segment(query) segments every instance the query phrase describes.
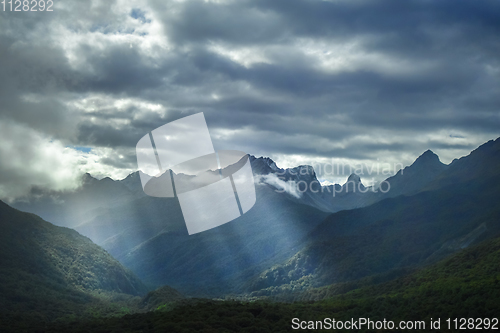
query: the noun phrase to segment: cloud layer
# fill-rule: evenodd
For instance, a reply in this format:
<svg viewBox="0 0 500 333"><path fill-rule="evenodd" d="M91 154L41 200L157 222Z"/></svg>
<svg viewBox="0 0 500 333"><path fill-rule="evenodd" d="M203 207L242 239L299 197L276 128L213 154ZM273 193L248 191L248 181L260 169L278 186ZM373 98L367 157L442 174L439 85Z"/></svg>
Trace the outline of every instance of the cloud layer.
<svg viewBox="0 0 500 333"><path fill-rule="evenodd" d="M170 121L198 112L204 112L216 149L237 149L256 155L271 156L283 167L315 162L366 163L384 162L409 164L426 149L433 149L445 163L465 154L483 142L500 136L500 39L500 2L451 0L435 1L338 1L305 0L247 1L119 1L72 1L56 2L52 13L0 12L0 127L2 131L0 173L2 193L20 193L34 184L55 187L74 186L76 173L89 169L100 175L123 176L136 168L134 146L144 134ZM41 171L35 166L56 163L67 176L57 178L49 167ZM20 168L21 151L30 152L30 163ZM87 153L67 147L87 147L93 149ZM12 159L14 146L19 155Z"/></svg>

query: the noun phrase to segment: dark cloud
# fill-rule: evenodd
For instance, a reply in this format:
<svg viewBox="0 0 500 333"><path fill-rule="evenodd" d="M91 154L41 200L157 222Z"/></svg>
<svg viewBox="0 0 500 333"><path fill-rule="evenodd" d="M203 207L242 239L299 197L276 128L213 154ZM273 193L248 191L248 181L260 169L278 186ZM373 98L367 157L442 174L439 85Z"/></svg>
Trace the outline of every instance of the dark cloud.
<svg viewBox="0 0 500 333"><path fill-rule="evenodd" d="M336 157L354 161L381 158L409 162L429 147L449 160L500 134L500 38L500 3L494 0L392 1L314 1L310 0L200 1L166 1L152 0L140 6L125 2L68 1L58 4L50 15L0 12L0 122L17 124L31 133L27 136L48 138L60 142L57 147L76 146L91 147L103 166L102 175L112 169L133 169L133 148L145 133L170 121L199 112L204 112L217 149L241 149L253 154L276 156L282 163Z"/></svg>

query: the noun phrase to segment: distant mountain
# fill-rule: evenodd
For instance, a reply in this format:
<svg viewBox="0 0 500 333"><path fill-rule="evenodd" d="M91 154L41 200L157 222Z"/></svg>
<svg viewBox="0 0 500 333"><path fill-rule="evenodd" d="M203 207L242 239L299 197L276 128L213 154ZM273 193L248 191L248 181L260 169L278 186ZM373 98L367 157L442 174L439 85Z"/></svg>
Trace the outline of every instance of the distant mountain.
<svg viewBox="0 0 500 333"><path fill-rule="evenodd" d="M360 188L363 192L366 188L362 185L359 176L352 174L344 185L337 184L328 186L322 186L317 178L314 168L308 165L301 165L297 167L284 169L277 167L275 162L268 158L250 156L253 170L257 180L268 184L277 189L291 200L297 203L304 204L314 207L324 212L332 213L341 210L365 206L373 200L364 193L360 193ZM280 184L294 190L296 191L281 191ZM361 184L358 190L357 184Z"/></svg>
<svg viewBox="0 0 500 333"><path fill-rule="evenodd" d="M132 191L127 187L132 185L134 181L133 177L128 177L122 181L115 181L109 178L104 178L99 181L87 173L82 176L81 185L77 190L60 192L34 188L28 196L19 199L12 203L12 206L20 210L30 212L36 214L49 221L59 226L74 227L78 225L89 221L102 213L102 209L106 209L127 203L144 196L144 192Z"/></svg>
<svg viewBox="0 0 500 333"><path fill-rule="evenodd" d="M500 158L496 154L500 145L500 140L484 144L468 156L454 162L433 180L428 182L425 190L413 195L385 199L367 207L332 214L321 223L305 238L298 251L280 264L265 271L251 281L247 286L247 291L255 291L255 296L275 293L281 290L300 290L308 287L355 280L372 275L385 273L393 270L430 264L455 252L489 238L500 236L500 207L497 202L500 195ZM435 167L437 174L441 167L432 153L427 152L425 158L418 160L399 177L391 179L399 187L403 184L404 176L410 175L421 166L427 164Z"/></svg>
<svg viewBox="0 0 500 333"><path fill-rule="evenodd" d="M21 212L0 201L0 274L0 314L5 315L6 313L39 316L49 319L72 313L81 313L87 304L98 303L99 294L117 294L140 295L147 293L147 288L132 272L125 268L105 251L90 240L71 229L54 226L35 215Z"/></svg>
<svg viewBox="0 0 500 333"><path fill-rule="evenodd" d="M385 180L389 185L383 184L388 189L387 193L379 192L379 196L386 198L391 197L395 197L401 195L411 195L420 191L448 169L448 166L442 163L437 155L430 150L428 150L418 157L412 165L400 170L393 176Z"/></svg>
<svg viewBox="0 0 500 333"><path fill-rule="evenodd" d="M129 250L117 256L122 263L133 270L143 281L156 285L168 284L187 295L222 295L235 291L252 276L285 258L281 253L290 253L303 237L327 216L327 214L307 205L297 204L266 184L256 185L257 201L254 207L244 215L228 223L213 229L189 236L182 218L171 218L169 213L162 216L144 215L149 219L162 219L168 222L168 227L164 231ZM142 225L139 219L137 225Z"/></svg>
<svg viewBox="0 0 500 333"><path fill-rule="evenodd" d="M429 189L434 189L459 182L471 180L479 180L498 175L499 171L498 167L500 164L500 137L495 140L491 140L472 151L470 155L457 159L453 160L446 172L440 174L434 182L430 183L427 187Z"/></svg>
<svg viewBox="0 0 500 333"><path fill-rule="evenodd" d="M290 195L289 199L300 203L309 205L322 211L332 213L344 210L364 207L386 198L402 195L412 195L422 190L445 171L449 167L439 161L439 157L429 150L418 157L413 164L399 171L393 176L386 179L380 190L364 186L360 176L354 173L349 176L346 183L342 185L338 184L326 186L321 186L312 167L305 165L287 169L282 169L276 166L275 162L268 158L259 158L251 157L252 167L257 175L264 175L268 180L270 175L274 175L279 179L285 182L292 182L297 185L300 197Z"/></svg>
<svg viewBox="0 0 500 333"><path fill-rule="evenodd" d="M373 193L369 191L362 185L358 188L358 183L363 183L358 175L352 174L344 185L321 186L312 167L307 165L285 169L279 168L271 158L250 156L253 171L258 180L264 175L264 184L267 177L279 179L288 184L292 182L298 185L299 198L283 192L289 200L299 203L309 205L322 211L331 213L342 210L363 207L387 197L393 197L404 194L413 194L422 189L447 168L433 152L427 151L410 166L400 171L394 176L387 179L390 184L390 191L386 193ZM13 202L12 206L23 211L34 213L57 225L75 228L84 224L88 227L81 227L82 232L101 244L104 236L100 234L99 239L94 238L101 227L96 228L96 232L90 234L85 230L97 220L101 220L98 224L102 225L102 216L107 216L110 211L119 212L124 208L138 206L137 201L147 197L143 192L139 172L134 172L122 180L114 181L109 178L98 180L88 174L82 175L82 186L75 191L57 192L34 188L30 194ZM105 238L118 235L110 230Z"/></svg>
<svg viewBox="0 0 500 333"><path fill-rule="evenodd" d="M175 232L187 236L187 231L181 209L177 198L158 198L145 196L130 202L115 206L101 208L98 215L90 220L74 227L81 234L85 235L104 248L116 258L121 258L137 246L153 238L162 233Z"/></svg>
<svg viewBox="0 0 500 333"><path fill-rule="evenodd" d="M266 175L270 173L283 173L284 169L278 167L275 162L271 159L267 157L262 157L256 158L255 156L251 155L250 156L250 160L252 164L252 169L254 174L261 175Z"/></svg>

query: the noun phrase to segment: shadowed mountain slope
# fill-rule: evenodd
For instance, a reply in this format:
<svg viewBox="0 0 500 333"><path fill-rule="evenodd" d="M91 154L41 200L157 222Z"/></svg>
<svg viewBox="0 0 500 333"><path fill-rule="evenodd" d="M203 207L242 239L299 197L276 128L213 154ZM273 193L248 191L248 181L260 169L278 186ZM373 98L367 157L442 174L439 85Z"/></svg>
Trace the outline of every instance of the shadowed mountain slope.
<svg viewBox="0 0 500 333"><path fill-rule="evenodd" d="M27 315L31 313L50 318L66 313L76 313L83 310L83 305L97 301L95 296L101 293L109 293L135 295L145 294L147 290L143 283L133 274L105 251L90 240L71 229L55 226L32 214L20 212L0 201L0 224L2 231L0 235L0 313L15 313L19 311Z"/></svg>
<svg viewBox="0 0 500 333"><path fill-rule="evenodd" d="M149 330L174 332L191 331L248 331L277 332L290 330L293 317L301 320L326 323L325 318L332 318L343 323L362 318L368 318L373 322L392 321L397 332L400 321L413 321L412 326L418 322L418 330L427 332L436 331L458 331L459 321L455 330L453 318L489 318L474 320L477 330L488 331L498 328L498 320L492 319L498 317L500 293L500 239L496 238L460 252L427 268L416 271L411 274L388 282L365 286L359 283L341 285L334 285L291 295L286 299L294 303L280 303L264 301L256 301L250 302L205 300L179 307L167 312L152 312L117 318L97 319L87 322L53 324L47 327L49 332L106 332L113 331L144 332L146 325ZM365 323L362 327L358 320L356 332L372 332L377 330ZM433 330L429 327L431 318L435 321L440 318L440 329ZM447 325L446 318L452 318L450 330ZM461 331L466 330L468 321ZM330 329L325 325L325 331Z"/></svg>
<svg viewBox="0 0 500 333"><path fill-rule="evenodd" d="M485 239L499 235L500 231L500 206L497 201L500 196L500 160L495 152L500 144L500 139L493 143L489 142L478 148L468 156L454 162L450 172L444 171L440 177L428 185L429 189L438 188L421 192L411 196L400 196L383 200L367 207L335 213L329 216L307 236L298 251L282 263L267 270L247 285L248 291L256 291L256 296L276 293L282 290L300 290L309 287L359 279L371 275L384 273L396 269L429 264L443 258L448 255ZM470 175L463 180L458 175Z"/></svg>

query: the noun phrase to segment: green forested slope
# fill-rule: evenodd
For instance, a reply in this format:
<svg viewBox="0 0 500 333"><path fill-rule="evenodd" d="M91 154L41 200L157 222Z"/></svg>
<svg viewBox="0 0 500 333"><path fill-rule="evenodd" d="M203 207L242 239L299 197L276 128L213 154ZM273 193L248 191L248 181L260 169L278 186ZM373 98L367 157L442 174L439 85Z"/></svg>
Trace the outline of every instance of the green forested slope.
<svg viewBox="0 0 500 333"><path fill-rule="evenodd" d="M255 296L271 296L279 293L296 291L342 282L347 282L379 274L384 274L396 270L404 270L409 267L421 267L442 259L458 250L492 237L500 236L500 206L497 201L500 196L500 175L449 185L437 190L427 191L411 196L401 196L384 200L368 207L335 213L329 216L310 233L296 253L281 264L271 267L249 283L247 289Z"/></svg>
<svg viewBox="0 0 500 333"><path fill-rule="evenodd" d="M21 212L12 208L0 201L0 316L30 316L49 320L65 316L80 314L87 309L88 305L115 295L123 294L130 296L146 294L147 290L140 280L102 249L73 230L52 225L35 215Z"/></svg>
<svg viewBox="0 0 500 333"><path fill-rule="evenodd" d="M441 318L442 331L446 331L445 320L449 318L499 318L500 312L500 238L496 238L459 252L444 260L406 276L385 283L363 287L319 301L304 301L292 303L283 303L262 301L252 302L222 301L194 301L189 304L177 307L169 311L157 311L144 314L128 315L122 318L109 318L83 322L53 324L44 328L48 332L65 332L70 328L75 332L155 332L159 331L184 332L279 332L292 331L292 318L308 321L313 321L334 318L342 321L361 318L368 318L373 321L392 320L398 325L400 321L424 321L426 325L425 332L433 332L429 325L430 319ZM335 285L308 291L302 294L302 298L321 298L327 296L330 290L336 289Z"/></svg>

